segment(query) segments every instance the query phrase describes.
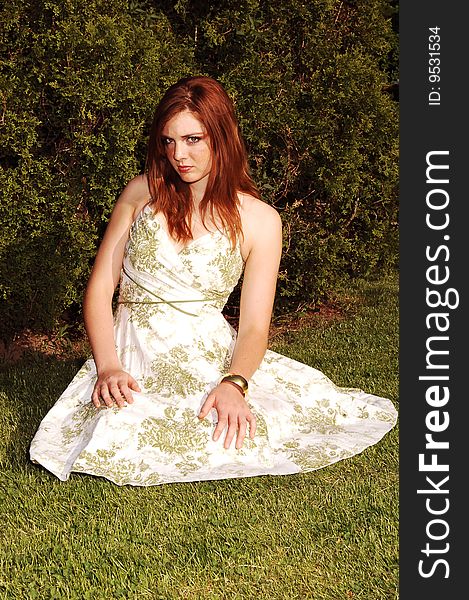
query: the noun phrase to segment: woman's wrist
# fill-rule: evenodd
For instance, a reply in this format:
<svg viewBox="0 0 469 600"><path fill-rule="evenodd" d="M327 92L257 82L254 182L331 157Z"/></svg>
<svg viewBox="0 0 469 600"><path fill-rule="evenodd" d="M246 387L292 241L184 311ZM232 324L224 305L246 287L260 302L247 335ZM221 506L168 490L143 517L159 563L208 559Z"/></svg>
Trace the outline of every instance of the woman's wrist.
<svg viewBox="0 0 469 600"><path fill-rule="evenodd" d="M121 365L119 361L105 362L100 362L95 360L94 358L95 362L96 368L98 375L103 373L103 372L123 370Z"/></svg>
<svg viewBox="0 0 469 600"><path fill-rule="evenodd" d="M230 372L222 376L219 381L219 384L223 383L227 383L232 385L236 387L241 393L245 397L248 391L249 386L247 380L242 376L238 374Z"/></svg>

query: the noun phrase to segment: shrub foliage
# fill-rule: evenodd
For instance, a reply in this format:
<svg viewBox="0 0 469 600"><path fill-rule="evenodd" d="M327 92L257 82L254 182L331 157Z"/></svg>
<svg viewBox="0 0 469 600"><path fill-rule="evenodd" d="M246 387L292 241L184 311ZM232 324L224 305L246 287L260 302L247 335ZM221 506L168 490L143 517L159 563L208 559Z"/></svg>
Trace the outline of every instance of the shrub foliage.
<svg viewBox="0 0 469 600"><path fill-rule="evenodd" d="M389 64L397 43L391 25L391 2L380 0L322 0L300 1L222 0L218 2L121 0L13 0L0 8L1 32L0 202L0 313L1 337L7 337L24 327L43 330L51 329L67 314L77 317L93 256L116 198L128 180L142 171L149 123L155 106L164 90L182 75L207 74L220 79L234 99L242 130L250 151L252 171L265 200L280 210L284 225L284 249L275 311L322 301L337 281L350 276L369 274L397 263L397 215L398 121L396 103L386 90L390 82Z"/></svg>

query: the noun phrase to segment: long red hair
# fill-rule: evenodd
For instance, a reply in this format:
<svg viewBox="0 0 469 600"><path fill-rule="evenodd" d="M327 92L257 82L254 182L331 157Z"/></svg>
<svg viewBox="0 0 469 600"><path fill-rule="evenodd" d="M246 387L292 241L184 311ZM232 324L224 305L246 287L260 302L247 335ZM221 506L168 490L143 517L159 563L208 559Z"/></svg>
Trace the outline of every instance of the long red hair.
<svg viewBox="0 0 469 600"><path fill-rule="evenodd" d="M168 89L156 108L150 132L145 169L155 212L162 212L166 218L169 234L179 241L186 242L192 239L190 225L193 208L190 185L182 181L168 160L163 142L162 131L168 121L181 112L188 110L203 124L209 137L212 156L212 167L208 178L206 191L200 205L200 213L203 221L209 213L211 221L227 231L233 245L242 232L239 208L238 192L244 192L260 199L259 190L250 175L246 148L239 127L232 101L220 83L212 78L204 76L194 76L180 79Z"/></svg>

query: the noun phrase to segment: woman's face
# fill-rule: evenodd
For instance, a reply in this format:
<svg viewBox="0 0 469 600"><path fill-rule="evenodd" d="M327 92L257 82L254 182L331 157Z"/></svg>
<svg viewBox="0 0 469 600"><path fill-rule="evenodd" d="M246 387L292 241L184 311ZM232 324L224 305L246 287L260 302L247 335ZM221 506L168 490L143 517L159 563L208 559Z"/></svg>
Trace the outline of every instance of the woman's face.
<svg viewBox="0 0 469 600"><path fill-rule="evenodd" d="M172 166L184 182L191 184L199 183L205 186L212 166L211 150L209 137L203 124L189 110L177 114L168 121L163 128L162 135L167 157Z"/></svg>

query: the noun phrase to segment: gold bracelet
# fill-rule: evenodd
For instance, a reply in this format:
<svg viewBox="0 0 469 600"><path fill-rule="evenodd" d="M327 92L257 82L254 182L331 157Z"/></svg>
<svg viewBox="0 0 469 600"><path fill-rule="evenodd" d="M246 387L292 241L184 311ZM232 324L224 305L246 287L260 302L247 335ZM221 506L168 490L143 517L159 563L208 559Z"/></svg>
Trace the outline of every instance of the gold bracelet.
<svg viewBox="0 0 469 600"><path fill-rule="evenodd" d="M246 396L248 389L248 383L246 379L240 375L232 373L228 373L220 378L219 383L225 382L229 382L234 384L238 386L242 392L243 396Z"/></svg>

